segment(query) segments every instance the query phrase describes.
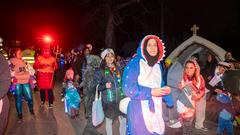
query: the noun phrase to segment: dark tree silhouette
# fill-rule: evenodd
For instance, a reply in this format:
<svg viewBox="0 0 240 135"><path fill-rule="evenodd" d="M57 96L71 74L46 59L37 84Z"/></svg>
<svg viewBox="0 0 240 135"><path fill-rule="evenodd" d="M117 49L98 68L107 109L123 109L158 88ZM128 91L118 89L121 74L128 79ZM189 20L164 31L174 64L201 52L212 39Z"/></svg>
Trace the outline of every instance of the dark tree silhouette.
<svg viewBox="0 0 240 135"><path fill-rule="evenodd" d="M121 14L120 11L132 5L140 3L140 2L144 0L82 0L84 1L76 0L72 0L74 1L80 5L88 5L88 9L90 9L88 15L89 15L88 20L85 21L86 24L93 25L99 25L98 29L101 34L100 33L101 37L103 32L104 34L104 43L105 43L104 47L110 47L114 49L116 49L116 42L115 31L115 27L118 26L123 23L124 18L127 16L131 15L131 13L125 14ZM132 19L137 19L137 17L132 14L133 15ZM91 37L94 37L94 34L97 34L93 32ZM93 24L93 22L97 22L99 24ZM137 21L141 23L143 22L139 21ZM98 21L101 20L101 22ZM104 33L103 31L104 29Z"/></svg>

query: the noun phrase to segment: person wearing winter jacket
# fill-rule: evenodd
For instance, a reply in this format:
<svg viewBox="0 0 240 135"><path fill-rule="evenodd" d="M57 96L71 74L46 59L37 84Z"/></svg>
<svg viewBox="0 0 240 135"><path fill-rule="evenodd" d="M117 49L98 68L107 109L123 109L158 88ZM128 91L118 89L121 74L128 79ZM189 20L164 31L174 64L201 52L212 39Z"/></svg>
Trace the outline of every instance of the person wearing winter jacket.
<svg viewBox="0 0 240 135"><path fill-rule="evenodd" d="M95 71L94 78L94 84L97 85L98 91L102 92L102 100L103 110L105 115L106 125L106 131L107 135L111 135L113 134L112 130L112 126L113 122L117 117L120 123L119 132L120 130L120 135L125 135L126 133L126 117L119 109L119 101L125 97L123 93L121 85L122 81L121 80L122 75L121 70L119 66L117 66L114 52L112 49L108 48L104 50L103 50L101 54L101 57L103 60L100 68Z"/></svg>

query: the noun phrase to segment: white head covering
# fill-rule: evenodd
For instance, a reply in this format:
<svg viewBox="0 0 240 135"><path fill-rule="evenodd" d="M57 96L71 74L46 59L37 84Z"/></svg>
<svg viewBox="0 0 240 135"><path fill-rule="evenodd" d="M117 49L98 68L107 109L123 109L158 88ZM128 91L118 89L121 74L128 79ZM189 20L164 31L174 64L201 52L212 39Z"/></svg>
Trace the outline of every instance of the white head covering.
<svg viewBox="0 0 240 135"><path fill-rule="evenodd" d="M113 49L108 48L104 50L101 52L101 58L104 59L107 54L112 53L114 56L114 52Z"/></svg>

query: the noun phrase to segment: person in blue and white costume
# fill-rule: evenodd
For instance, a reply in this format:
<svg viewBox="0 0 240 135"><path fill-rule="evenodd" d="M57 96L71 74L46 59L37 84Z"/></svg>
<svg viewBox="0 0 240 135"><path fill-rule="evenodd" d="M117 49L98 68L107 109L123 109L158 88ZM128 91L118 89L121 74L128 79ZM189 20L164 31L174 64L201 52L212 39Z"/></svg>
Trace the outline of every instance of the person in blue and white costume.
<svg viewBox="0 0 240 135"><path fill-rule="evenodd" d="M76 118L79 114L78 112L80 107L80 103L81 99L79 95L75 86L74 87L74 82L71 80L66 80L66 85L67 85L65 97L65 111L72 119Z"/></svg>
<svg viewBox="0 0 240 135"><path fill-rule="evenodd" d="M164 134L165 127L164 122L162 116L162 99L166 102L169 107L173 105L173 101L171 95L169 95L171 91L170 87L166 86L164 81L162 77L162 73L163 69L160 62L164 56L164 45L160 39L160 38L154 35L148 35L143 38L138 48L136 56L131 60L125 68L122 79L123 79L123 90L126 96L131 99L128 104L127 113L128 122L127 125L127 130L128 134L133 135L160 135Z"/></svg>

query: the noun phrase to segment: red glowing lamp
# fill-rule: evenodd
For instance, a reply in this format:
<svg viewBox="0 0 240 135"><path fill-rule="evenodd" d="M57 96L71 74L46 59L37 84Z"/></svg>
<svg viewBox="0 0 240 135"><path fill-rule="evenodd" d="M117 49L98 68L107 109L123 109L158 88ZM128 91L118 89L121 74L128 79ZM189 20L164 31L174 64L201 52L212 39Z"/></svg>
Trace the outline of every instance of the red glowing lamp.
<svg viewBox="0 0 240 135"><path fill-rule="evenodd" d="M45 36L44 39L45 42L50 43L52 42L52 38L48 36Z"/></svg>

